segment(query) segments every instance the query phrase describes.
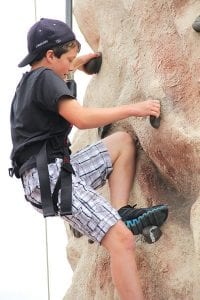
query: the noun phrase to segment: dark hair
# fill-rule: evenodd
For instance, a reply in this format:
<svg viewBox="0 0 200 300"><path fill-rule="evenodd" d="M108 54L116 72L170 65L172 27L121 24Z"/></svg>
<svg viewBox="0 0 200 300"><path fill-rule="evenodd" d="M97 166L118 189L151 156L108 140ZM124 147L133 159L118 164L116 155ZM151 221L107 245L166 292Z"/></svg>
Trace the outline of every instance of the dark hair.
<svg viewBox="0 0 200 300"><path fill-rule="evenodd" d="M80 51L81 47L80 43L76 40L75 40L68 42L51 48L52 51L53 49L54 55L58 58L60 58L62 54L66 53L73 48L76 47L78 48L78 52ZM45 57L47 51L50 50L50 49L42 51L30 64L31 65L36 62L40 61L43 57Z"/></svg>

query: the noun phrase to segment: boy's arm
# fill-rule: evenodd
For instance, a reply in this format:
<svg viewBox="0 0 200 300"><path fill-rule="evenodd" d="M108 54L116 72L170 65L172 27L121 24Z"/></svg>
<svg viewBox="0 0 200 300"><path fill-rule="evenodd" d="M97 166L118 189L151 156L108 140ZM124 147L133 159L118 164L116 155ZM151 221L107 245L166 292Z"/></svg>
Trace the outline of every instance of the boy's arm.
<svg viewBox="0 0 200 300"><path fill-rule="evenodd" d="M84 107L79 104L76 100L68 99L63 99L58 102L58 111L61 116L75 126L80 129L84 129L95 128L103 126L132 116L139 117L143 117L152 115L158 117L160 114L160 102L157 100L152 100L152 99L132 104L115 107L107 108L98 108Z"/></svg>

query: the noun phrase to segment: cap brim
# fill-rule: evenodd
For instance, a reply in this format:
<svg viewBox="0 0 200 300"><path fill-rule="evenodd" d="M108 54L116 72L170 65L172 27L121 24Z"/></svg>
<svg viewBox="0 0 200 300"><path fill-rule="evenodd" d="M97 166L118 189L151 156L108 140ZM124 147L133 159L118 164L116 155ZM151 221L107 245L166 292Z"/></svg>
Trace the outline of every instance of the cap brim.
<svg viewBox="0 0 200 300"><path fill-rule="evenodd" d="M31 63L38 55L39 54L28 54L18 65L18 67L23 67Z"/></svg>
<svg viewBox="0 0 200 300"><path fill-rule="evenodd" d="M60 44L54 44L56 43L50 44L50 43L46 46L48 47L42 47L44 48L39 50L41 51L36 53L31 53L26 56L18 65L18 67L23 67L27 65L32 63L42 51L46 51L52 47L54 47L60 45ZM77 42L77 46L78 46L80 52L81 45L78 40L75 39L75 36L72 36L71 39L68 40L67 38L66 42L64 39L61 44L62 44L67 43L71 41L75 41Z"/></svg>

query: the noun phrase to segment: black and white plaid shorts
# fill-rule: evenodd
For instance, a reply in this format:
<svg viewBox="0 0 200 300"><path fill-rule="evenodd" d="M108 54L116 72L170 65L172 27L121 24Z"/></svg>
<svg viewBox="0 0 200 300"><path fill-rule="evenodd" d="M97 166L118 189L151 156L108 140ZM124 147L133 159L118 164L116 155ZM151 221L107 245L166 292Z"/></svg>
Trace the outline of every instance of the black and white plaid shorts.
<svg viewBox="0 0 200 300"><path fill-rule="evenodd" d="M74 154L71 155L71 163L76 174L72 176L72 215L62 217L74 228L86 235L91 239L100 243L102 239L110 228L121 218L118 213L105 198L96 191L99 187L103 186L112 170L112 164L111 159L105 145L101 140L95 144L88 146ZM23 183L26 199L34 204L41 204L39 179L37 169L33 168L27 171L23 175ZM53 192L60 171L62 160L57 158L55 162L48 165L50 178L51 190ZM60 194L57 200L60 201ZM42 213L42 210L38 209L41 213Z"/></svg>

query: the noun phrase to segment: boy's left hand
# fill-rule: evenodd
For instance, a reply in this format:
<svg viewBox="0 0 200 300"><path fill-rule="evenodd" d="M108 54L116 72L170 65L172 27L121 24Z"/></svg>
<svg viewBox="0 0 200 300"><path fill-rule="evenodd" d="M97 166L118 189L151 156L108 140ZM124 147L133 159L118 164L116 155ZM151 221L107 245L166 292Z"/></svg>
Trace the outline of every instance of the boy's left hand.
<svg viewBox="0 0 200 300"><path fill-rule="evenodd" d="M85 64L93 58L99 57L100 55L100 53L98 52L95 53L91 53L76 57L73 62L74 70L75 70L79 69L77 70L84 71L85 73L84 66Z"/></svg>

